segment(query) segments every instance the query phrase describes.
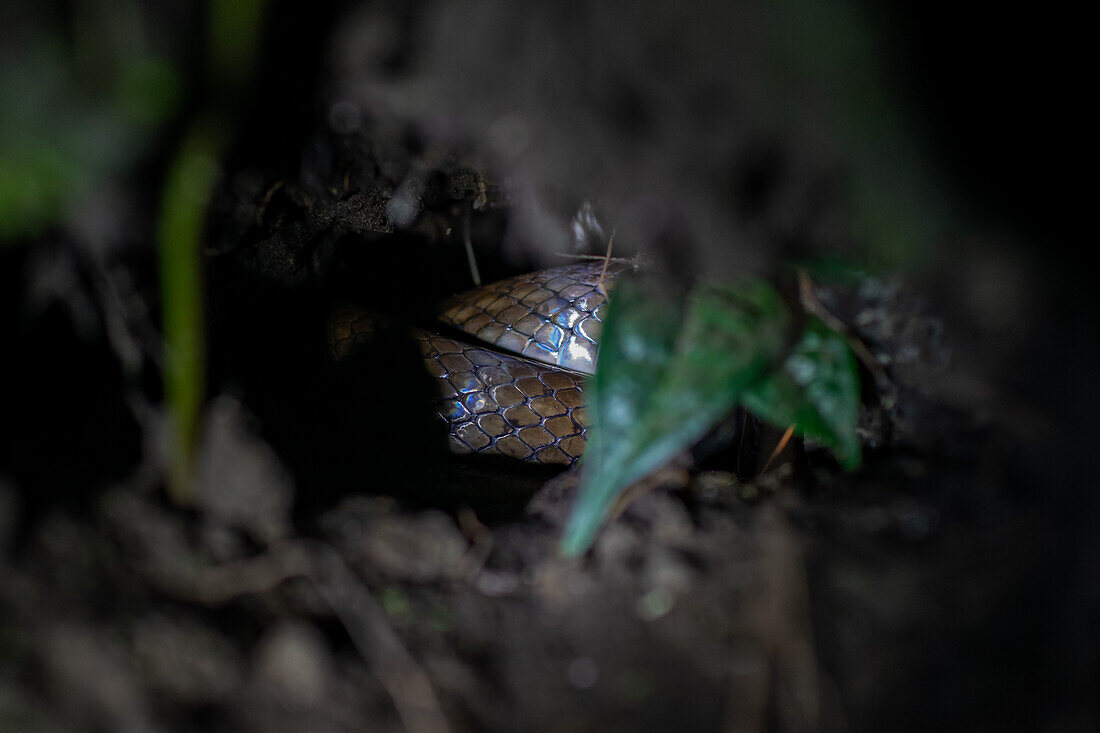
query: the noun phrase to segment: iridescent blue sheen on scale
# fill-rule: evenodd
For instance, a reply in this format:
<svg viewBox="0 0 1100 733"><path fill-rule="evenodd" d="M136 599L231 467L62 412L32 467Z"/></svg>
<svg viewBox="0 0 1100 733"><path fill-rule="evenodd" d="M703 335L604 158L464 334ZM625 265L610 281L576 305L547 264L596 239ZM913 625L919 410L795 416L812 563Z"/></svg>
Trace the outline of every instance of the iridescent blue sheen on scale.
<svg viewBox="0 0 1100 733"><path fill-rule="evenodd" d="M516 353L517 357L417 329L413 331L429 372L436 378L439 391L438 413L449 425L451 448L458 453L495 453L543 463L571 464L583 453L589 421L583 395L584 377L595 372L600 330L606 304L604 286L628 267L621 262L611 262L605 274L603 260L549 269L514 277L454 296L441 306L440 320L481 340L487 345ZM361 310L343 309L331 322L330 342L335 358L344 358L374 331L378 320Z"/></svg>

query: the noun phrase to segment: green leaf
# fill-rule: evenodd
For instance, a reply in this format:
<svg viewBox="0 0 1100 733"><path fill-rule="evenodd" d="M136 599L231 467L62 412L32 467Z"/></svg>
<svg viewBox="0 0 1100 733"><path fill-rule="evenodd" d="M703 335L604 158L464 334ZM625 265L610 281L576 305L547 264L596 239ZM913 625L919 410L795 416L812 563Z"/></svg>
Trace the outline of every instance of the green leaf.
<svg viewBox="0 0 1100 733"><path fill-rule="evenodd" d="M170 428L171 462L168 477L168 494L179 503L187 506L191 501L192 464L205 385L205 346L202 286L202 238L207 206L218 178L218 157L223 137L220 126L209 120L199 120L185 139L168 173L163 193L158 229L164 337L164 371L165 395Z"/></svg>
<svg viewBox="0 0 1100 733"><path fill-rule="evenodd" d="M785 361L782 369L771 374L762 382L746 391L741 400L745 407L762 419L777 426L794 425L796 434L816 440L834 451L844 467L850 470L860 465L860 444L855 430L859 412L860 388L857 365L844 336L832 330L816 317L811 317L803 336Z"/></svg>
<svg viewBox="0 0 1100 733"><path fill-rule="evenodd" d="M748 280L730 285L704 284L693 291L686 308L677 298L644 289L640 284L628 280L619 282L601 342L600 366L588 389L594 424L585 454L581 490L565 531L562 552L573 557L588 549L615 498L630 484L647 475L701 438L710 428L734 408L745 389L761 379L781 353L789 323L788 313L776 290L762 280Z"/></svg>
<svg viewBox="0 0 1100 733"><path fill-rule="evenodd" d="M651 408L651 396L656 393L675 346L675 340L683 319L683 303L671 296L649 294L633 280L621 280L616 286L613 306L602 331L599 369L589 384L589 408L595 428L591 430L583 461L584 469L581 493L574 507L563 540L563 551L568 555L578 555L587 548L618 492L636 477L657 468L660 459L659 455L647 456L643 445L641 452L633 434Z"/></svg>

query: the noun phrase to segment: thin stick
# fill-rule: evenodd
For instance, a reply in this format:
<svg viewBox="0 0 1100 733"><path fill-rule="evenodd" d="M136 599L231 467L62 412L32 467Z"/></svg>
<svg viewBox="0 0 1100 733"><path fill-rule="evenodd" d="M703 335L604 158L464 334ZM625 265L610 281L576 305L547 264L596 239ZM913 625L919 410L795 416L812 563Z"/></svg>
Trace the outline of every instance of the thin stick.
<svg viewBox="0 0 1100 733"><path fill-rule="evenodd" d="M265 555L212 568L199 575L189 596L209 605L219 605L242 595L268 592L290 577L305 577L346 630L354 646L392 700L405 730L411 733L447 733L450 728L433 689L430 678L407 649L388 621L384 611L361 580L353 573L336 550L325 543L317 541L293 541L270 549Z"/></svg>
<svg viewBox="0 0 1100 733"><path fill-rule="evenodd" d="M337 616L357 650L392 699L402 724L408 733L448 733L450 727L435 694L429 677L409 652L389 623L383 610L367 588L352 572L336 551L326 545L317 545L313 553L313 567L308 577L311 585Z"/></svg>
<svg viewBox="0 0 1100 733"><path fill-rule="evenodd" d="M464 210L463 225L463 241L470 271L475 287L481 287L481 278L472 245L471 236L471 210L469 206Z"/></svg>
<svg viewBox="0 0 1100 733"><path fill-rule="evenodd" d="M275 193L285 185L285 179L281 179L272 184L265 193L262 199L255 216L255 221L257 225L261 225L268 206Z"/></svg>
<svg viewBox="0 0 1100 733"><path fill-rule="evenodd" d="M602 260L611 259L609 261L635 264L635 258L625 258L621 257L617 258L613 257L609 258L606 254L597 255L587 254L580 254L556 252L552 255L559 257L582 260Z"/></svg>
<svg viewBox="0 0 1100 733"><path fill-rule="evenodd" d="M785 431L769 458L760 472L761 475L765 473L773 462L785 448L793 435L795 425L791 424Z"/></svg>
<svg viewBox="0 0 1100 733"><path fill-rule="evenodd" d="M612 231L608 243L606 252L604 258L604 263L599 277L597 283L597 289L605 298L605 300L610 300L609 296L604 286L607 270L610 263L612 254L614 237L617 229Z"/></svg>
<svg viewBox="0 0 1100 733"><path fill-rule="evenodd" d="M880 387L888 383L885 371L867 347L839 318L834 315L822 304L813 291L813 281L804 270L799 270L798 275L800 298L803 308L808 312L818 317L828 326L835 331L844 335L853 352L866 366Z"/></svg>

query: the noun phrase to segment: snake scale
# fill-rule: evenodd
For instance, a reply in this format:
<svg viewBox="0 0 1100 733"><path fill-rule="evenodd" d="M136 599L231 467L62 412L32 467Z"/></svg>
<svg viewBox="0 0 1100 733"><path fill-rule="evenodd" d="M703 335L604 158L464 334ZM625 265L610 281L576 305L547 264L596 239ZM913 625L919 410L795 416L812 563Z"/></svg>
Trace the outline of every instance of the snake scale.
<svg viewBox="0 0 1100 733"><path fill-rule="evenodd" d="M625 262L602 260L547 269L506 279L453 296L440 306L439 321L478 340L484 345L475 345L417 328L411 333L438 388L437 413L448 424L451 449L457 453L499 454L546 464L573 464L584 450L589 420L583 392L586 377L595 372L600 332L606 309L605 284L629 268ZM371 339L378 326L378 318L360 308L344 307L330 321L329 344L335 359L345 359Z"/></svg>

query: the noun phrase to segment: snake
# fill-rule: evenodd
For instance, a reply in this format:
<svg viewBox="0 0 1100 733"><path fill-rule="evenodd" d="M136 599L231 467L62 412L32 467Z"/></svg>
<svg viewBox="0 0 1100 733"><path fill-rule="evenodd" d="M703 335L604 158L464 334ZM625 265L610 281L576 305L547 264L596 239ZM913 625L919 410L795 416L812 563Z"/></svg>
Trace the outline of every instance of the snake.
<svg viewBox="0 0 1100 733"><path fill-rule="evenodd" d="M437 388L435 411L447 426L450 447L453 453L501 455L529 462L571 465L583 454L591 421L584 395L585 382L596 371L600 335L608 304L608 286L631 266L625 261L600 259L522 274L460 293L444 301L438 309L438 321L453 331L469 337L474 343L422 328L411 328L410 333ZM379 327L379 317L355 306L342 306L331 317L328 342L333 359L344 360L370 342Z"/></svg>

